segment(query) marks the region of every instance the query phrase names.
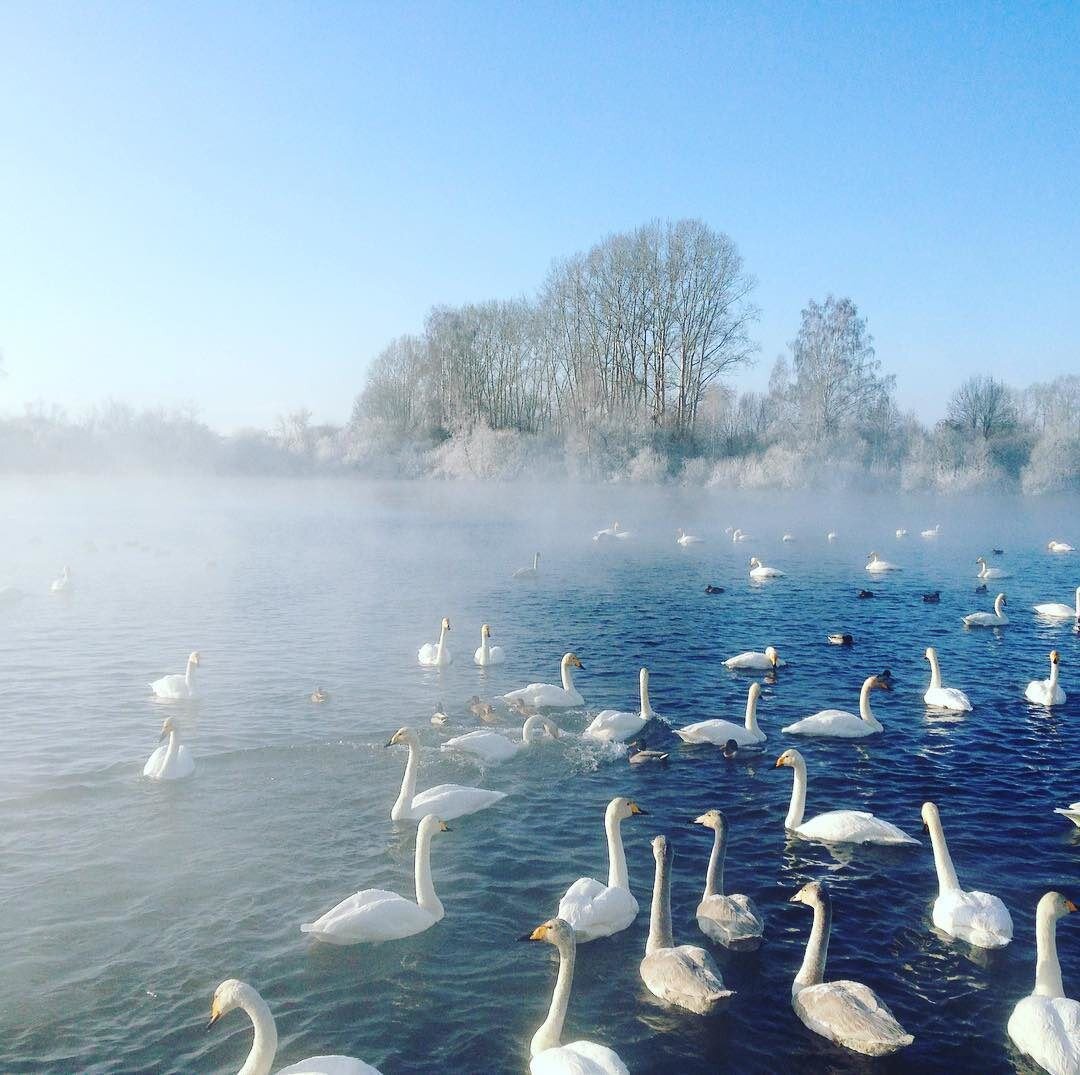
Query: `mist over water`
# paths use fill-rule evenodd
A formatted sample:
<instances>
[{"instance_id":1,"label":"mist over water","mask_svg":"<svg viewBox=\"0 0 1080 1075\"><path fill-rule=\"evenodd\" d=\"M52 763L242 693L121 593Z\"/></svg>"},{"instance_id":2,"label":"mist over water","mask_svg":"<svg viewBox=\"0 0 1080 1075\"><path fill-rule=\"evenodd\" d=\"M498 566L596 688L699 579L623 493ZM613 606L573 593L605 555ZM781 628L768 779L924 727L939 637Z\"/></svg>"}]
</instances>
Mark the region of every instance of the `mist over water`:
<instances>
[{"instance_id":1,"label":"mist over water","mask_svg":"<svg viewBox=\"0 0 1080 1075\"><path fill-rule=\"evenodd\" d=\"M433 1071L526 1071L529 1038L545 1016L555 973L550 950L513 940L551 915L567 885L580 876L607 877L602 811L613 794L631 794L650 814L623 823L631 883L643 910L628 931L580 948L564 1041L587 1037L617 1049L633 1072L938 1071L988 1073L1026 1070L1004 1033L1010 1009L1034 982L1033 906L1047 889L1080 892L1080 832L1051 811L1079 798L1080 636L1031 614L1035 601L1073 602L1080 554L1049 555L1050 537L1079 543L1080 499L854 497L649 488L297 481L5 481L5 523L0 538L0 1071L233 1072L247 1055L251 1025L236 1013L204 1034L213 988L232 975L252 982L271 1006L281 1039L275 1068L318 1053L354 1054L392 1074ZM636 708L638 668L649 666L653 707L674 727L716 715L741 721L750 676L725 670L722 658L772 643L791 664L764 684L758 719L768 738L762 755L725 762L718 750L684 746L662 723L648 729L650 745L672 750L667 769L632 769L617 751L566 738L486 771L437 750L442 740L476 727L467 699L494 697L533 680L557 681L559 657L572 649L586 666L576 679L590 709ZM676 849L672 891L675 941L707 945L693 920L713 835L687 822L717 806L731 823L726 889L751 894L766 916L766 942L756 954L714 953L735 996L726 1014L703 1019L657 1007L639 980L654 865L647 841L664 831ZM420 788L448 781L506 790L506 801L461 820L432 846L432 875L447 918L403 943L338 949L313 944L298 928L356 889L380 886L412 896L413 825L389 821L406 754L382 745L403 724L420 729ZM995 892L1013 912L1017 937L1005 951L983 956L933 935L928 916L937 886L930 849L831 849L784 837L792 774L772 764L791 745L808 758L807 813L860 806L918 836L922 801L937 801L962 886ZM917 1040L893 1058L871 1064L808 1033L790 1010L790 990L810 929L809 911L786 900L811 878L832 886L835 916L826 978L854 978L873 987ZM873 699L885 734L863 742L793 741L779 727L826 706L856 710L861 680L887 666L897 679L893 692ZM140 777L167 714L179 722L198 767L191 780L156 784ZM976 555L1005 568L1011 625L1000 631L965 631L960 616L991 607L995 591L975 595ZM945 683L968 690L976 709L962 718L927 712L925 646L938 647ZM190 650L200 650L199 700L168 706L153 702L147 683L183 666ZM1046 711L1025 703L1024 684L1047 675L1049 649L1059 649L1068 704ZM1058 928L1066 993L1080 984L1080 932L1068 918ZM421 669L415 651L450 617L452 666ZM485 621L507 662L484 670L471 663ZM765 585L746 578L751 554L789 573ZM875 579L862 568L873 549L905 570ZM634 537L610 546L589 539L616 518ZM49 581L70 564L72 592L50 596ZM673 542L677 526L708 540L687 550ZM541 552L537 582L509 578ZM855 635L850 650L825 644L834 630ZM570 732L591 718L578 711L556 718ZM440 701L452 720L444 730L428 722ZM733 545L724 527L744 528L754 539ZM323 707L308 701L317 683L331 694ZM940 538L923 542L918 531L939 522ZM925 590L941 590L940 605L922 604Z\"/></svg>"}]
</instances>

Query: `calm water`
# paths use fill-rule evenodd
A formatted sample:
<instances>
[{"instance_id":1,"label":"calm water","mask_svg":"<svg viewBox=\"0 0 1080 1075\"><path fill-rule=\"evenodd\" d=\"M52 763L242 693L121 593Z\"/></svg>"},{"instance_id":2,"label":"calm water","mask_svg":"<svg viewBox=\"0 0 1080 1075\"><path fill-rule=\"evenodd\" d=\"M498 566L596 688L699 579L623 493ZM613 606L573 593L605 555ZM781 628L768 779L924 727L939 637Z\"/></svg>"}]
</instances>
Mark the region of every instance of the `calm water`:
<instances>
[{"instance_id":1,"label":"calm water","mask_svg":"<svg viewBox=\"0 0 1080 1075\"><path fill-rule=\"evenodd\" d=\"M1080 538L1077 501L929 504L885 498L837 502L604 488L563 500L557 490L345 484L8 484L0 543L0 580L27 593L0 613L0 1067L2 1072L234 1072L247 1054L251 1026L240 1012L204 1033L213 988L227 976L251 980L274 1010L281 1038L276 1068L322 1051L358 1055L393 1075L409 1072L521 1072L551 996L554 950L514 939L552 914L565 887L580 875L607 876L602 812L613 794L633 795L651 815L623 823L631 880L643 911L630 930L581 949L565 1035L614 1045L633 1072L938 1071L985 1073L1027 1070L1006 1040L1007 1014L1034 981L1033 905L1049 887L1080 891L1080 832L1050 811L1080 797L1080 638L1033 619L1034 600L1072 601L1080 558L1043 552L1048 537ZM465 700L556 677L560 654L573 648L586 664L577 681L591 709L635 706L638 667L650 667L653 706L675 726L712 715L741 719L749 677L722 668L722 657L772 642L792 663L764 688L758 716L769 737L761 759L726 763L716 750L684 747L662 726L651 739L673 750L667 770L632 771L624 759L566 740L486 772L438 753L440 739L475 727ZM807 742L809 812L860 805L918 835L923 799L938 801L962 884L995 891L1013 912L1017 939L1003 952L981 956L932 934L928 913L937 888L930 849L842 851L785 839L783 824L793 777L772 762L791 741L778 728L825 705L856 709L861 679L886 665L898 677L895 692L873 699L886 734L863 744ZM737 995L726 1013L706 1019L657 1007L639 980L653 868L649 838L666 831L676 848L672 902L677 940L705 944L693 920L713 833L686 822L709 807L725 809L732 829L726 887L751 894L767 916L766 942L756 954L716 957ZM447 916L435 929L400 943L339 949L311 943L298 927L359 887L412 891L412 827L389 822L406 755L381 745L403 723L422 729L420 788L448 780L509 791L495 809L457 821L433 846L433 873ZM897 1057L875 1063L834 1048L804 1029L790 1009L790 989L810 928L810 912L785 901L804 882L821 877L833 887L835 919L827 976L858 978L875 988L917 1040ZM993 601L974 594L974 556L1000 544L1013 625L1002 631L964 631L958 618ZM140 778L165 712L181 718L199 766L192 780L164 786ZM930 716L923 706L926 644L938 647L946 683L968 689L976 709L963 720ZM167 709L150 701L148 680L182 668L191 648L203 652L200 702ZM1058 647L1069 704L1051 712L1028 706L1022 692ZM449 614L454 665L441 673L419 668L414 654ZM1067 992L1080 993L1080 924L1064 919L1058 935ZM509 661L485 672L470 661L486 620ZM902 575L870 582L861 565L871 547L904 566ZM764 586L747 582L745 560L755 552L790 575ZM617 517L635 540L602 550L588 536ZM48 582L68 562L77 587L69 599L49 597ZM544 555L538 584L509 581L537 547ZM713 539L690 551L672 543L678 525ZM440 698L454 721L444 733L428 723ZM761 539L733 547L723 526L741 526ZM824 643L838 629L855 634L851 651ZM316 682L333 696L323 708L307 701ZM921 542L917 530L940 520L941 539ZM943 590L940 606L919 601L927 588ZM559 722L578 731L589 718L573 713ZM873 602L854 599L861 585L879 592ZM705 597L710 580L728 592Z\"/></svg>"}]
</instances>

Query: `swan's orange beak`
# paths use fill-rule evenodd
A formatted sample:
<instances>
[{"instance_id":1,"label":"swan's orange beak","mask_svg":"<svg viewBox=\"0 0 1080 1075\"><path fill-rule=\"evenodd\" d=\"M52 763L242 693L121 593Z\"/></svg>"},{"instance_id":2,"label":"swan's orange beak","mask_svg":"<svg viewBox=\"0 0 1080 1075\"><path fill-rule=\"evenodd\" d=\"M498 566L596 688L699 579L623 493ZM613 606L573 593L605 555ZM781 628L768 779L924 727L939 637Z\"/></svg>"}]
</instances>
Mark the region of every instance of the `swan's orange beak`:
<instances>
[{"instance_id":1,"label":"swan's orange beak","mask_svg":"<svg viewBox=\"0 0 1080 1075\"><path fill-rule=\"evenodd\" d=\"M1079 909L1076 904L1072 900L1066 899L1065 901L1065 905L1067 909L1070 913L1075 912Z\"/></svg>"}]
</instances>

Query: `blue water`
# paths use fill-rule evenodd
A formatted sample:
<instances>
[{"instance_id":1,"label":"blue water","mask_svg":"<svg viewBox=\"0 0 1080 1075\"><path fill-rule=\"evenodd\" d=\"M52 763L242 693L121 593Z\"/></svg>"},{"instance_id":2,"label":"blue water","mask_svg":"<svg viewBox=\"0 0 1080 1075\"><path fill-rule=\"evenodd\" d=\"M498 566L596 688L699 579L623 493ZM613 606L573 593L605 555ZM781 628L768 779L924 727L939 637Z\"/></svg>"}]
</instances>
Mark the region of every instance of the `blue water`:
<instances>
[{"instance_id":1,"label":"blue water","mask_svg":"<svg viewBox=\"0 0 1080 1075\"><path fill-rule=\"evenodd\" d=\"M27 593L0 611L0 1064L2 1072L235 1072L249 1049L250 1025L239 1012L204 1033L214 986L231 975L254 983L274 1010L281 1039L275 1068L323 1051L358 1055L392 1075L415 1071L514 1072L528 1070L528 1040L545 1015L554 978L553 950L514 939L553 914L560 894L579 875L607 876L602 812L613 794L632 795L650 815L623 823L631 881L643 911L630 930L581 948L564 1041L584 1036L615 1047L633 1072L1027 1071L1004 1031L1010 1009L1034 982L1033 906L1046 889L1080 892L1080 832L1051 810L1080 798L1080 639L1065 627L1037 623L1033 601L1072 601L1080 558L1047 554L1047 539L1080 537L1077 501L929 502L602 488L568 494L557 489L255 482L230 484L7 483L0 580ZM653 706L674 726L715 715L741 720L749 678L722 668L722 657L772 642L791 663L764 687L758 718L769 737L761 757L728 763L714 749L685 747L661 725L650 740L673 751L667 769L632 769L622 758L567 738L486 772L438 752L440 740L476 726L465 702L557 676L560 654L573 648L586 666L577 679L590 709L635 707L638 667L650 667ZM765 945L752 955L715 954L736 995L726 1013L704 1018L659 1008L639 981L653 868L649 838L665 831L675 847L673 905L676 940L707 944L694 924L712 833L687 822L711 806L725 810L731 826L726 888L751 894L767 917ZM421 728L421 787L452 780L510 792L498 807L458 821L433 844L433 874L447 917L434 929L401 943L340 949L313 944L298 927L359 887L412 891L412 826L390 823L406 753L381 745L402 724ZM933 934L928 915L937 888L930 849L846 850L788 840L782 827L793 778L772 763L788 745L802 748L809 765L808 813L862 806L918 835L923 800L938 802L962 885L996 892L1013 912L1017 938L1005 951L982 956ZM786 900L807 879L826 879L836 908L827 974L869 983L917 1040L885 1061L860 1059L807 1032L790 1009L790 986L809 934L810 912ZM792 742L779 727L826 705L855 709L861 679L888 665L896 690L873 697L885 734L864 743ZM1002 545L1012 625L1001 631L965 631L959 616L992 604L974 593L974 556ZM140 779L166 711L181 720L199 767L192 780L163 786ZM203 653L200 702L165 709L149 700L148 680L181 669L191 648ZM976 711L960 720L925 710L926 644L938 647L946 683L969 690ZM1046 712L1023 701L1025 682L1046 676L1049 649L1060 649L1067 706ZM455 663L442 673L419 668L414 654L450 615ZM1058 940L1067 992L1080 994L1080 922L1061 921ZM470 661L485 620L510 659L484 672ZM871 581L861 567L871 547L904 566L901 575ZM604 550L588 537L616 517L636 537ZM745 578L751 552L790 574L763 586ZM48 583L67 562L76 583L70 598L49 597ZM509 580L537 548L544 556L537 584ZM711 539L690 551L673 544L676 525ZM741 526L759 539L733 547L723 526ZM444 732L428 722L440 699L453 719ZM852 650L826 645L826 634L852 632ZM323 708L307 701L317 682L332 694ZM939 541L921 542L917 530L941 521ZM559 721L579 731L589 718L578 712ZM918 598L929 588L944 591L936 607Z\"/></svg>"}]
</instances>

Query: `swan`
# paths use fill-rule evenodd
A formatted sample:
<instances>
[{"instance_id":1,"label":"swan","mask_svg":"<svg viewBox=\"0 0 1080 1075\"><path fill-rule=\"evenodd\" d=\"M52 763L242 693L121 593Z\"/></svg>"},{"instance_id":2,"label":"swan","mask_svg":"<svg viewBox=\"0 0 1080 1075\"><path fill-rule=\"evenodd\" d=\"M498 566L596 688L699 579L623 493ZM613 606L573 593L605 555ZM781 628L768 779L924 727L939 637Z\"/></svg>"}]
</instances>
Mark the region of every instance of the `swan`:
<instances>
[{"instance_id":1,"label":"swan","mask_svg":"<svg viewBox=\"0 0 1080 1075\"><path fill-rule=\"evenodd\" d=\"M59 593L68 591L72 589L72 584L70 571L69 567L65 565L62 570L61 575L52 581L50 585L50 592L55 593Z\"/></svg>"},{"instance_id":2,"label":"swan","mask_svg":"<svg viewBox=\"0 0 1080 1075\"><path fill-rule=\"evenodd\" d=\"M756 711L761 689L760 683L752 682L748 690L744 724L740 725L723 719L712 719L691 724L673 731L684 741L691 744L706 743L721 746L733 739L739 747L754 747L764 743L767 735L758 727Z\"/></svg>"},{"instance_id":3,"label":"swan","mask_svg":"<svg viewBox=\"0 0 1080 1075\"><path fill-rule=\"evenodd\" d=\"M897 528L895 532L895 536L899 539L906 537L908 532L906 528Z\"/></svg>"},{"instance_id":4,"label":"swan","mask_svg":"<svg viewBox=\"0 0 1080 1075\"><path fill-rule=\"evenodd\" d=\"M827 541L831 543L836 541L838 536L837 532L833 531L829 531L826 536Z\"/></svg>"},{"instance_id":5,"label":"swan","mask_svg":"<svg viewBox=\"0 0 1080 1075\"><path fill-rule=\"evenodd\" d=\"M966 693L960 689L943 687L941 681L941 675L936 650L932 647L928 647L925 652L925 659L930 663L931 671L931 678L930 683L924 695L924 700L927 705L942 709L957 711L971 711L973 707Z\"/></svg>"},{"instance_id":6,"label":"swan","mask_svg":"<svg viewBox=\"0 0 1080 1075\"><path fill-rule=\"evenodd\" d=\"M608 843L609 871L607 886L593 878L580 878L571 885L560 901L556 915L573 928L578 943L584 943L625 930L634 920L638 912L638 903L629 888L627 868L620 828L621 821L632 816L648 814L632 800L621 796L612 799L605 811L605 829Z\"/></svg>"},{"instance_id":7,"label":"swan","mask_svg":"<svg viewBox=\"0 0 1080 1075\"><path fill-rule=\"evenodd\" d=\"M781 541L784 543L791 543L795 541L795 536L789 532L785 532L782 536Z\"/></svg>"},{"instance_id":8,"label":"swan","mask_svg":"<svg viewBox=\"0 0 1080 1075\"><path fill-rule=\"evenodd\" d=\"M1080 802L1074 802L1066 808L1055 808L1054 812L1067 818L1080 829Z\"/></svg>"},{"instance_id":9,"label":"swan","mask_svg":"<svg viewBox=\"0 0 1080 1075\"><path fill-rule=\"evenodd\" d=\"M1046 618L1066 620L1076 619L1080 622L1080 587L1077 587L1075 594L1075 609L1063 603L1044 603L1033 606L1035 612L1039 615Z\"/></svg>"},{"instance_id":10,"label":"swan","mask_svg":"<svg viewBox=\"0 0 1080 1075\"><path fill-rule=\"evenodd\" d=\"M832 913L831 895L821 882L812 882L803 886L788 902L810 905L814 913L813 925L802 965L792 984L792 1008L807 1028L835 1043L864 1055L879 1056L890 1054L913 1043L914 1037L903 1029L889 1009L870 988L861 983L847 980L824 982L823 977L831 929Z\"/></svg>"},{"instance_id":11,"label":"swan","mask_svg":"<svg viewBox=\"0 0 1080 1075\"><path fill-rule=\"evenodd\" d=\"M650 925L644 956L639 967L641 979L650 992L664 1003L702 1015L709 1014L722 1001L732 997L733 991L725 988L718 968L710 954L698 945L674 945L672 930L670 896L670 872L673 850L665 836L659 834L651 841L656 865L651 908Z\"/></svg>"},{"instance_id":12,"label":"swan","mask_svg":"<svg viewBox=\"0 0 1080 1075\"><path fill-rule=\"evenodd\" d=\"M317 704L322 704L329 700L329 695L327 691L320 686L316 686L316 687L310 696L310 702Z\"/></svg>"},{"instance_id":13,"label":"swan","mask_svg":"<svg viewBox=\"0 0 1080 1075\"><path fill-rule=\"evenodd\" d=\"M921 533L921 537L927 539L932 539L938 537L940 532L940 522L934 526L934 527L922 530Z\"/></svg>"},{"instance_id":14,"label":"swan","mask_svg":"<svg viewBox=\"0 0 1080 1075\"><path fill-rule=\"evenodd\" d=\"M891 678L883 674L868 676L863 682L860 693L859 715L846 711L831 709L820 711L783 728L782 732L788 734L840 738L860 738L883 732L883 727L872 712L870 704L870 692L874 689L891 690Z\"/></svg>"},{"instance_id":15,"label":"swan","mask_svg":"<svg viewBox=\"0 0 1080 1075\"><path fill-rule=\"evenodd\" d=\"M277 1050L278 1038L276 1025L268 1006L258 992L250 985L234 978L221 983L214 993L208 1030L222 1017L238 1007L249 1016L254 1028L254 1040L247 1059L237 1075L269 1075ZM377 1069L358 1059L338 1055L312 1057L279 1070L278 1075L381 1075Z\"/></svg>"},{"instance_id":16,"label":"swan","mask_svg":"<svg viewBox=\"0 0 1080 1075\"><path fill-rule=\"evenodd\" d=\"M736 543L744 542L751 539L751 535L747 532L743 531L742 529L736 528L732 533L732 541Z\"/></svg>"},{"instance_id":17,"label":"swan","mask_svg":"<svg viewBox=\"0 0 1080 1075\"><path fill-rule=\"evenodd\" d=\"M1009 911L998 897L981 891L964 891L960 887L946 841L937 806L932 802L925 802L921 811L924 831L930 835L939 887L939 893L933 906L932 919L934 926L953 937L985 949L1001 948L1009 944L1013 935L1013 924Z\"/></svg>"},{"instance_id":18,"label":"swan","mask_svg":"<svg viewBox=\"0 0 1080 1075\"><path fill-rule=\"evenodd\" d=\"M682 529L678 529L676 537L676 542L683 547L704 542L701 537L696 536L685 533Z\"/></svg>"},{"instance_id":19,"label":"swan","mask_svg":"<svg viewBox=\"0 0 1080 1075\"><path fill-rule=\"evenodd\" d=\"M975 563L980 565L980 569L976 577L981 580L1007 578L1012 577L1010 572L1003 569L989 567L987 561L981 556L976 559Z\"/></svg>"},{"instance_id":20,"label":"swan","mask_svg":"<svg viewBox=\"0 0 1080 1075\"><path fill-rule=\"evenodd\" d=\"M768 670L773 668L785 666L786 662L780 658L776 649L772 645L765 647L764 652L750 651L745 651L726 659L723 663L727 668L735 670Z\"/></svg>"},{"instance_id":21,"label":"swan","mask_svg":"<svg viewBox=\"0 0 1080 1075\"><path fill-rule=\"evenodd\" d=\"M583 737L603 742L624 742L640 733L646 724L656 715L651 706L648 692L649 674L647 668L641 668L639 674L639 686L640 708L639 712L604 710L597 715L583 733Z\"/></svg>"},{"instance_id":22,"label":"swan","mask_svg":"<svg viewBox=\"0 0 1080 1075\"><path fill-rule=\"evenodd\" d=\"M163 699L179 699L192 698L196 696L196 691L194 681L194 669L200 665L201 659L199 652L194 650L189 656L184 674L173 674L164 676L149 684L150 688L157 697Z\"/></svg>"},{"instance_id":23,"label":"swan","mask_svg":"<svg viewBox=\"0 0 1080 1075\"><path fill-rule=\"evenodd\" d=\"M577 944L574 931L563 919L555 918L543 923L530 933L524 935L518 940L551 943L559 952L559 970L547 1018L535 1033L530 1044L530 1075L629 1075L627 1068L613 1050L588 1040L580 1040L561 1046L560 1041L573 979Z\"/></svg>"},{"instance_id":24,"label":"swan","mask_svg":"<svg viewBox=\"0 0 1080 1075\"><path fill-rule=\"evenodd\" d=\"M868 561L864 569L873 574L878 574L886 572L901 570L898 566L881 558L877 552L871 552L868 557Z\"/></svg>"},{"instance_id":25,"label":"swan","mask_svg":"<svg viewBox=\"0 0 1080 1075\"><path fill-rule=\"evenodd\" d=\"M446 726L449 722L449 718L445 711L444 703L441 700L429 721L434 725L439 726Z\"/></svg>"},{"instance_id":26,"label":"swan","mask_svg":"<svg viewBox=\"0 0 1080 1075\"><path fill-rule=\"evenodd\" d=\"M501 792L453 784L441 784L416 795L415 789L419 757L419 741L416 733L412 728L403 727L396 732L386 744L387 748L397 744L407 745L409 753L399 795L392 807L390 815L393 821L418 820L427 814L434 813L447 821L485 809L507 796Z\"/></svg>"},{"instance_id":27,"label":"swan","mask_svg":"<svg viewBox=\"0 0 1080 1075\"><path fill-rule=\"evenodd\" d=\"M762 938L764 925L762 916L751 898L742 894L724 895L723 890L723 875L728 836L726 818L720 810L712 809L695 819L693 823L715 830L714 842L707 869L704 893L696 911L697 923L702 932L712 940L726 947L738 950L757 946Z\"/></svg>"},{"instance_id":28,"label":"swan","mask_svg":"<svg viewBox=\"0 0 1080 1075\"><path fill-rule=\"evenodd\" d=\"M805 761L799 750L789 749L779 756L774 768L791 767L794 773L793 789L785 824L786 829L805 839L827 842L862 844L867 843L892 845L911 844L916 845L920 842L892 824L882 820L867 812L851 810L833 810L804 821L805 799L807 782Z\"/></svg>"},{"instance_id":29,"label":"swan","mask_svg":"<svg viewBox=\"0 0 1080 1075\"><path fill-rule=\"evenodd\" d=\"M784 577L785 573L779 569L764 565L756 556L750 558L750 566L749 577L753 579L764 579L769 578Z\"/></svg>"},{"instance_id":30,"label":"swan","mask_svg":"<svg viewBox=\"0 0 1080 1075\"><path fill-rule=\"evenodd\" d=\"M520 703L538 708L568 708L581 707L584 703L583 697L573 685L572 668L583 669L583 665L575 653L570 652L563 655L560 666L562 683L562 687L543 683L532 683L523 688L508 693L503 696L504 700L511 704Z\"/></svg>"},{"instance_id":31,"label":"swan","mask_svg":"<svg viewBox=\"0 0 1080 1075\"><path fill-rule=\"evenodd\" d=\"M491 630L489 624L483 624L481 631L481 644L474 654L474 664L483 667L503 663L505 656L503 648L499 646L492 646L490 642Z\"/></svg>"},{"instance_id":32,"label":"swan","mask_svg":"<svg viewBox=\"0 0 1080 1075\"><path fill-rule=\"evenodd\" d=\"M441 751L465 754L483 763L496 764L510 759L526 747L547 737L558 739L560 734L558 727L548 718L534 715L527 718L523 725L521 742L516 742L500 732L484 728L453 738L442 744Z\"/></svg>"},{"instance_id":33,"label":"swan","mask_svg":"<svg viewBox=\"0 0 1080 1075\"><path fill-rule=\"evenodd\" d=\"M1007 1032L1014 1045L1024 1054L1032 1058L1051 1075L1077 1075L1080 1071L1080 1001L1065 997L1056 942L1056 923L1058 919L1078 910L1077 905L1057 891L1051 891L1042 896L1036 908L1036 941L1037 955L1034 991L1017 1003L1008 1021Z\"/></svg>"},{"instance_id":34,"label":"swan","mask_svg":"<svg viewBox=\"0 0 1080 1075\"><path fill-rule=\"evenodd\" d=\"M999 593L995 599L993 613L980 612L967 615L963 617L963 624L970 627L994 627L1007 625L1009 620L1003 609L1007 603L1005 593Z\"/></svg>"},{"instance_id":35,"label":"swan","mask_svg":"<svg viewBox=\"0 0 1080 1075\"><path fill-rule=\"evenodd\" d=\"M1065 703L1067 696L1058 683L1060 657L1058 651L1054 650L1049 654L1050 666L1050 678L1043 680L1034 680L1028 683L1025 693L1026 699L1033 703L1047 707L1057 706Z\"/></svg>"},{"instance_id":36,"label":"swan","mask_svg":"<svg viewBox=\"0 0 1080 1075\"><path fill-rule=\"evenodd\" d=\"M611 539L625 539L630 536L630 532L621 528L619 522L615 521L610 527L600 530L593 535L593 542L599 542Z\"/></svg>"},{"instance_id":37,"label":"swan","mask_svg":"<svg viewBox=\"0 0 1080 1075\"><path fill-rule=\"evenodd\" d=\"M157 747L146 762L143 771L143 776L156 780L177 780L191 776L195 769L195 762L187 746L181 743L177 727L170 717L163 722L160 739L169 739Z\"/></svg>"},{"instance_id":38,"label":"swan","mask_svg":"<svg viewBox=\"0 0 1080 1075\"><path fill-rule=\"evenodd\" d=\"M414 869L416 902L392 892L378 889L361 890L346 898L313 922L300 925L301 932L312 934L318 939L338 946L398 940L425 931L443 919L445 911L433 887L430 863L431 837L437 832L449 831L448 824L430 812L421 819L417 828Z\"/></svg>"},{"instance_id":39,"label":"swan","mask_svg":"<svg viewBox=\"0 0 1080 1075\"><path fill-rule=\"evenodd\" d=\"M534 553L532 567L519 568L513 572L512 577L516 579L534 579L538 577L538 567L540 560L540 552Z\"/></svg>"},{"instance_id":40,"label":"swan","mask_svg":"<svg viewBox=\"0 0 1080 1075\"><path fill-rule=\"evenodd\" d=\"M452 663L452 655L445 645L446 635L451 629L450 620L444 617L441 622L440 635L437 643L428 642L421 646L418 652L418 661L421 665L431 667L448 665Z\"/></svg>"},{"instance_id":41,"label":"swan","mask_svg":"<svg viewBox=\"0 0 1080 1075\"><path fill-rule=\"evenodd\" d=\"M1047 547L1049 551L1057 553L1065 553L1075 551L1073 545L1053 539L1048 542Z\"/></svg>"}]
</instances>

